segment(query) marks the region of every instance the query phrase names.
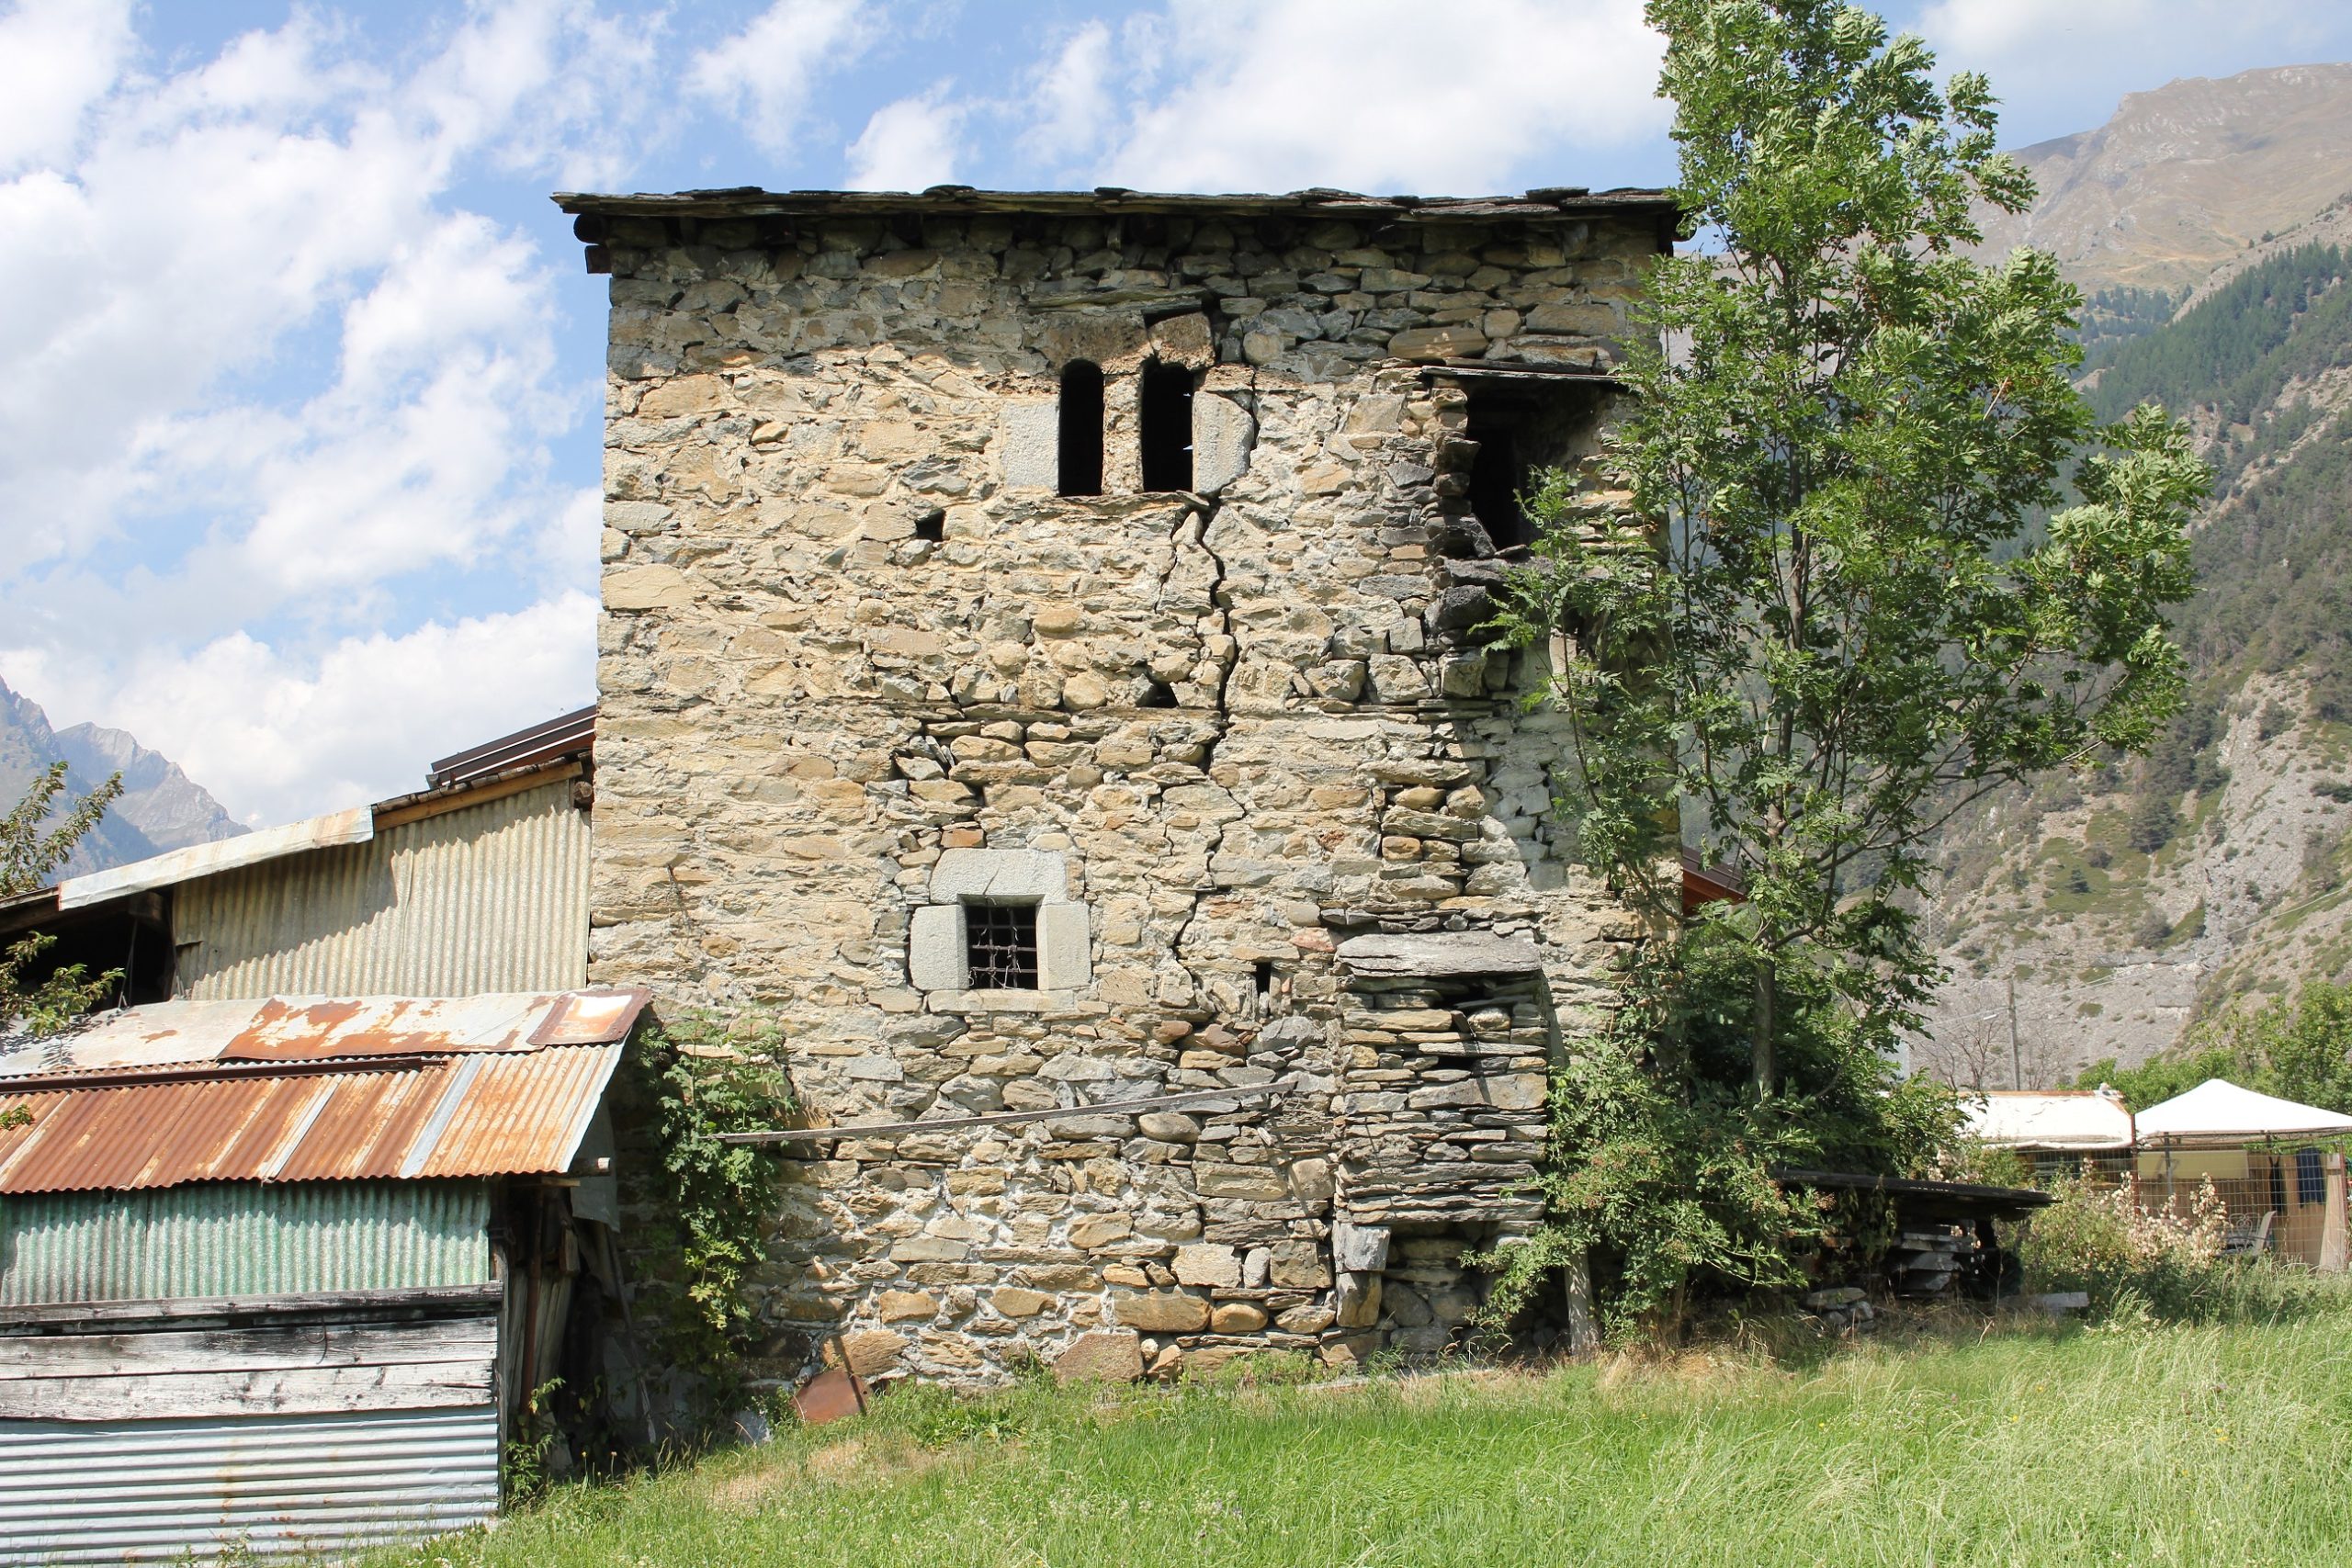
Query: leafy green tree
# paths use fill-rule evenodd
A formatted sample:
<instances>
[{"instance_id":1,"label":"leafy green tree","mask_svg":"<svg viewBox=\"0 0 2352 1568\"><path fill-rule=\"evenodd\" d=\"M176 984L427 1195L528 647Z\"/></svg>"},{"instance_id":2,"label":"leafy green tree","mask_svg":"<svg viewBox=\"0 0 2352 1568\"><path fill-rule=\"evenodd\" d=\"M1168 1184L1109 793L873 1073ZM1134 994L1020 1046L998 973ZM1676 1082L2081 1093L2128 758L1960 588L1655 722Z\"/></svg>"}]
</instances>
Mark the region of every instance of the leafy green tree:
<instances>
[{"instance_id":1,"label":"leafy green tree","mask_svg":"<svg viewBox=\"0 0 2352 1568\"><path fill-rule=\"evenodd\" d=\"M0 818L0 897L29 892L45 886L51 874L65 863L76 843L97 824L122 789L120 773L60 809L65 792L67 764L59 761L37 778L18 804ZM37 1034L55 1032L93 1008L119 978L119 970L90 976L84 965L62 965L37 982L29 977L40 954L53 945L54 937L35 931L0 949L0 1032L23 1027Z\"/></svg>"},{"instance_id":2,"label":"leafy green tree","mask_svg":"<svg viewBox=\"0 0 2352 1568\"><path fill-rule=\"evenodd\" d=\"M2352 1113L2352 986L2312 981L2293 997L2232 1012L2196 1029L2177 1050L2132 1068L2120 1068L2112 1058L2090 1065L2075 1080L2082 1089L2108 1083L2138 1112L2217 1077L2265 1093L2344 1113Z\"/></svg>"},{"instance_id":3,"label":"leafy green tree","mask_svg":"<svg viewBox=\"0 0 2352 1568\"><path fill-rule=\"evenodd\" d=\"M2019 211L2033 195L2024 172L1995 152L1995 104L1984 77L1961 72L1939 92L1929 51L1865 10L1826 0L1649 0L1647 17L1668 39L1660 92L1676 102L1681 200L1707 244L1656 264L1640 320L1675 351L1637 344L1623 373L1636 398L1605 456L1631 505L1596 522L1563 475L1546 480L1530 506L1547 525L1503 626L1523 643L1566 631L1571 650L1550 694L1574 723L1580 786L1566 802L1586 855L1652 916L1668 964L1699 929L1747 959L1748 1077L1759 1099L1782 1088L1781 996L1792 971L1821 986L1875 1040L1913 1024L1939 974L1916 927L1938 827L1984 793L2042 771L2145 750L2182 702L2183 665L2164 617L2192 589L2186 522L2211 482L2184 430L2150 406L2101 428L2072 385L2078 295L2047 255L2022 251L1996 266L1970 260L1976 205ZM1706 858L1738 869L1747 896L1685 917L1678 894L1682 815ZM1689 1073L1670 1027L1661 1062L1672 1077Z\"/></svg>"}]
</instances>

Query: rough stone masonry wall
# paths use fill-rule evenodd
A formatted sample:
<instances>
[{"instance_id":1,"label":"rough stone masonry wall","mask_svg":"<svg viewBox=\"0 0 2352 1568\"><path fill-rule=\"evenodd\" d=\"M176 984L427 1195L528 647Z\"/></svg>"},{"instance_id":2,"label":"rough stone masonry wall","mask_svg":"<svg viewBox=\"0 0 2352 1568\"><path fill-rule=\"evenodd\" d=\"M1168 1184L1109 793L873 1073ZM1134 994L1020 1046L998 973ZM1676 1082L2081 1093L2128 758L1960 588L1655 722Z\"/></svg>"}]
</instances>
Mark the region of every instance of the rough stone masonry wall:
<instances>
[{"instance_id":1,"label":"rough stone masonry wall","mask_svg":"<svg viewBox=\"0 0 2352 1568\"><path fill-rule=\"evenodd\" d=\"M1558 1013L1597 1005L1624 917L1571 863L1547 811L1565 750L1556 719L1521 709L1535 663L1473 646L1498 565L1465 502L1467 401L1484 383L1427 365L1433 357L1585 366L1609 363L1653 228L1565 219L1463 223L948 216L770 225L614 220L593 966L597 980L652 984L663 1004L765 1010L782 1028L795 1087L818 1122L893 1122L1233 1089L1207 1106L820 1145L795 1162L759 1300L767 1377L791 1378L832 1337L868 1375L993 1376L1023 1358L1161 1373L1276 1347L1332 1359L1445 1346L1478 1299L1458 1254L1526 1226L1534 1206L1507 1188L1540 1154L1544 1058ZM1049 880L1077 938L1040 991L976 992L912 984L910 934L1005 865ZM1153 356L1197 372L1198 492L1137 494L1135 372ZM1103 366L1110 410L1105 496L1066 500L1049 490L1056 377L1072 357ZM1426 977L1396 938L1434 942L1473 971ZM1606 396L1587 387L1543 394L1576 400L1595 436Z\"/></svg>"}]
</instances>

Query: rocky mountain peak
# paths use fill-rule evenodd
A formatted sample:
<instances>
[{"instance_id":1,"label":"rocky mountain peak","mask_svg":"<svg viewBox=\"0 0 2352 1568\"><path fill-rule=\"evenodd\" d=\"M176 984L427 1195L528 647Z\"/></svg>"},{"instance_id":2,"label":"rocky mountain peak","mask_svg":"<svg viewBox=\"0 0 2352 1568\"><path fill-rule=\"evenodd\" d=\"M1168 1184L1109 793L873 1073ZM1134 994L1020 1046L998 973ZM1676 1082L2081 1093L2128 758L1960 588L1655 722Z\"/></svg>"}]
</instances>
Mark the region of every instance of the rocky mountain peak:
<instances>
[{"instance_id":1,"label":"rocky mountain peak","mask_svg":"<svg viewBox=\"0 0 2352 1568\"><path fill-rule=\"evenodd\" d=\"M2319 211L2352 187L2352 64L2310 64L2251 71L2223 79L2190 78L2126 96L2104 126L2017 150L2013 154L2036 176L2041 195L2028 213L1989 220L1984 254L1996 257L2022 243L2054 253L2071 277L2086 288L2126 286L2177 292L2197 283L2235 253Z\"/></svg>"},{"instance_id":2,"label":"rocky mountain peak","mask_svg":"<svg viewBox=\"0 0 2352 1568\"><path fill-rule=\"evenodd\" d=\"M78 874L143 859L165 851L235 836L248 830L169 759L144 747L126 732L86 724L54 731L42 707L0 682L0 810L16 802L37 775L59 761L68 764L70 789L85 792L119 770L124 775L124 793L76 852L62 874Z\"/></svg>"}]
</instances>

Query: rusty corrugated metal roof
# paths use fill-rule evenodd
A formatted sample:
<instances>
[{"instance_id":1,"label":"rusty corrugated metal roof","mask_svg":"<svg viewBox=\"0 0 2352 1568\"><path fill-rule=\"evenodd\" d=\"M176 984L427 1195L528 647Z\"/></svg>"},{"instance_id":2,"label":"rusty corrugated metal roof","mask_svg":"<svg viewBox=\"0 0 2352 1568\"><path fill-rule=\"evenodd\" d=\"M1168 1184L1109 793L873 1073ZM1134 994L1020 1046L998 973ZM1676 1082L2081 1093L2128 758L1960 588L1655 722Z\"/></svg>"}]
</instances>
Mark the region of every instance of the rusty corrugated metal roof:
<instances>
[{"instance_id":1,"label":"rusty corrugated metal roof","mask_svg":"<svg viewBox=\"0 0 2352 1568\"><path fill-rule=\"evenodd\" d=\"M64 1041L63 1058L0 1075L0 1116L21 1105L31 1123L0 1130L0 1193L166 1188L195 1181L408 1179L553 1173L568 1169L647 997L635 991L455 998L272 998L257 1003L164 1003L129 1010Z\"/></svg>"},{"instance_id":2,"label":"rusty corrugated metal roof","mask_svg":"<svg viewBox=\"0 0 2352 1568\"><path fill-rule=\"evenodd\" d=\"M345 997L307 996L159 1002L101 1015L66 1033L21 1042L14 1049L0 1049L0 1085L25 1075L145 1068L222 1062L326 1060L369 1056L530 1051L544 1045L601 1043L624 1039L648 999L647 991L627 988L426 998L398 996Z\"/></svg>"}]
</instances>

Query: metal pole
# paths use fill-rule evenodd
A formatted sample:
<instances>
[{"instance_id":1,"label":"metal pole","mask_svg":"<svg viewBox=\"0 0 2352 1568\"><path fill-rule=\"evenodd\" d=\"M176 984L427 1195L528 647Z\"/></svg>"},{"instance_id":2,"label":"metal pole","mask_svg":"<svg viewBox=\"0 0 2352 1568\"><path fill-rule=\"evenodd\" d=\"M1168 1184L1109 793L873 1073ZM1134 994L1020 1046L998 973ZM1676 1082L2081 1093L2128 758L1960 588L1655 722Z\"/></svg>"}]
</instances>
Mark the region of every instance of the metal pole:
<instances>
[{"instance_id":1,"label":"metal pole","mask_svg":"<svg viewBox=\"0 0 2352 1568\"><path fill-rule=\"evenodd\" d=\"M2022 1090L2021 1060L2018 1023L2014 969L2006 981L2007 1003L2012 1069L2012 1089Z\"/></svg>"}]
</instances>

